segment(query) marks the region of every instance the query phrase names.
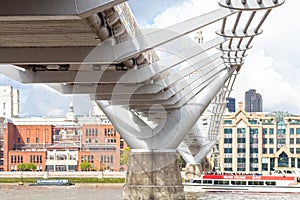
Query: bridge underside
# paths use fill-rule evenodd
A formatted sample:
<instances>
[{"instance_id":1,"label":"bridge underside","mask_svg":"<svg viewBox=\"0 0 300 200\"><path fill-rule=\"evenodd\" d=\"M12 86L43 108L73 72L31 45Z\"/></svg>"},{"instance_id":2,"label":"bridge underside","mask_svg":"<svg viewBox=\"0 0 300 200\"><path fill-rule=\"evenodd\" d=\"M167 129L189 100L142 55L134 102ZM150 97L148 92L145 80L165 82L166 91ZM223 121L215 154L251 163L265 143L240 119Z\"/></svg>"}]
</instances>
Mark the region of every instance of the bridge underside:
<instances>
[{"instance_id":1,"label":"bridge underside","mask_svg":"<svg viewBox=\"0 0 300 200\"><path fill-rule=\"evenodd\" d=\"M79 0L2 0L0 4L0 63L16 66L0 66L0 73L24 83L44 83L65 94L87 94L97 103L132 149L126 183L124 188L123 199L184 199L183 188L177 163L176 148L189 163L196 164L200 162L218 138L218 130L225 107L226 97L230 94L235 78L244 62L246 51L250 49L253 38L261 33L261 26L272 9L283 4L284 0L259 0L255 1L239 0L223 0L219 3L220 9L165 28L145 33L141 32L127 4L122 0L86 0L84 4ZM223 24L214 39L199 45L186 35L219 21ZM209 127L204 133L195 124L210 104L212 106ZM155 51L156 47L170 54L166 57L162 57ZM257 18L258 23L252 22L259 12L263 14ZM247 20L241 20L242 14ZM233 24L227 23L231 19Z\"/></svg>"}]
</instances>

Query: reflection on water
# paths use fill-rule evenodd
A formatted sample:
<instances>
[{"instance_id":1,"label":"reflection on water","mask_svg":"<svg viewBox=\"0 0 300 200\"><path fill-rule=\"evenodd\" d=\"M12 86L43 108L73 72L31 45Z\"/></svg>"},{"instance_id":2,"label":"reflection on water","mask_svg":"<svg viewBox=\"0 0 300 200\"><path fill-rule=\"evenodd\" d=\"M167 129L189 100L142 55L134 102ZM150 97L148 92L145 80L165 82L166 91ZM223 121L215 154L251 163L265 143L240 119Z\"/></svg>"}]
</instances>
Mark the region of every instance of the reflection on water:
<instances>
[{"instance_id":1,"label":"reflection on water","mask_svg":"<svg viewBox=\"0 0 300 200\"><path fill-rule=\"evenodd\" d=\"M19 186L13 185L9 186L5 185L0 185L0 199L3 200L56 200L116 200L121 199L122 189L122 184L116 184L112 185L110 184L104 185L90 184L82 184L80 185L78 184L74 186ZM225 193L218 192L214 193L186 193L186 199L189 200L237 200L241 199L242 200L296 200L300 199L300 194L282 194L284 193L271 194L257 193L259 194L249 193L230 193L232 192Z\"/></svg>"}]
</instances>

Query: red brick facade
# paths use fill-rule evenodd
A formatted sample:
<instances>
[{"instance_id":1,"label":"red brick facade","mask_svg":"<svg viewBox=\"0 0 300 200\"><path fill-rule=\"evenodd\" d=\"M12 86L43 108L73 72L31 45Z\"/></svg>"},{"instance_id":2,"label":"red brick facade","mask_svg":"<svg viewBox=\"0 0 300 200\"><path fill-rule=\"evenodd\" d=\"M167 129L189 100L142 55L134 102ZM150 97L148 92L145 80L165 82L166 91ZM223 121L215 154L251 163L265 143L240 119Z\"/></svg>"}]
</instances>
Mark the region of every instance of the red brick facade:
<instances>
[{"instance_id":1,"label":"red brick facade","mask_svg":"<svg viewBox=\"0 0 300 200\"><path fill-rule=\"evenodd\" d=\"M81 171L80 166L81 163L86 161L92 164L92 169L97 171L102 170L111 170L116 171L123 170L124 166L120 167L120 158L121 150L127 146L118 133L111 124L83 125L72 132L73 135L65 135L62 137L58 135L61 131L66 133L68 132L67 128L56 127L51 125L15 125L12 123L6 123L4 130L4 148L3 155L4 161L2 167L0 164L0 170L5 171L13 171L18 169L18 165L22 163L34 163L37 167L37 171L44 171L51 168L51 170L59 170L63 169L67 171L74 168L74 164L62 168L61 164L57 164L58 166L54 163L62 163L58 157L54 158L47 156L47 151L51 151L56 144L63 144L63 142L71 142L79 147L76 149L78 156L76 162L73 157L70 163L78 163L77 164L74 170ZM53 166L47 167L47 161ZM64 150L68 152L67 146Z\"/></svg>"}]
</instances>

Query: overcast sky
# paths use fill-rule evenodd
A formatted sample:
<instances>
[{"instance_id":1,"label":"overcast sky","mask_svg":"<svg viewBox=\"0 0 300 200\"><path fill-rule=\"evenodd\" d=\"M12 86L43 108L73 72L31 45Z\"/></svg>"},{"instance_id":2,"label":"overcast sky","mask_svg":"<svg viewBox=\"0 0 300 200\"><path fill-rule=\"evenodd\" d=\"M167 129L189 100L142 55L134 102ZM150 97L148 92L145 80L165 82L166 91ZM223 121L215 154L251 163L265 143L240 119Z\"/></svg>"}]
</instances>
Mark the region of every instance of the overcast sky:
<instances>
[{"instance_id":1,"label":"overcast sky","mask_svg":"<svg viewBox=\"0 0 300 200\"><path fill-rule=\"evenodd\" d=\"M250 89L255 89L262 95L264 111L268 112L275 111L287 111L296 114L300 114L300 77L300 65L298 68L300 57L299 47L300 41L298 35L300 30L300 26L298 22L300 18L300 14L298 10L300 6L300 0L287 0L283 6L273 10L262 28L264 30L263 34L255 38L252 49L248 51L248 55L236 82L231 96L236 98L237 101L244 101L244 92ZM130 0L129 3L136 18L142 28L157 27L162 28L179 22L214 10L218 8L218 0L134 0ZM71 97L62 95L43 85L24 85L0 75L0 85L12 85L20 90L21 98L21 111L23 115L42 115L63 116L67 111L67 107ZM74 100L75 110L77 114L87 114L89 106L88 102L76 97ZM208 32L203 31L204 39L207 39L215 35Z\"/></svg>"}]
</instances>

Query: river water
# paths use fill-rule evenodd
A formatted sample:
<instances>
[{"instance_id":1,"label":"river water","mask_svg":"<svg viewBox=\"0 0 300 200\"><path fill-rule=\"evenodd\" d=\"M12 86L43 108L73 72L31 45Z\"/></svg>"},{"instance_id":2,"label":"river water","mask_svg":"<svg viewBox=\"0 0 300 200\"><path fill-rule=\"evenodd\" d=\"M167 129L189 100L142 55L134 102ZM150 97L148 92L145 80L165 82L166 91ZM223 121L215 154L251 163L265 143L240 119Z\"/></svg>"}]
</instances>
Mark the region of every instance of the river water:
<instances>
[{"instance_id":1,"label":"river water","mask_svg":"<svg viewBox=\"0 0 300 200\"><path fill-rule=\"evenodd\" d=\"M117 184L113 185L81 184L73 186L41 186L37 187L31 186L4 185L0 185L0 200L117 200L121 199L122 189L122 185ZM189 200L300 200L300 194L282 194L284 193L269 194L257 193L259 194L243 193L224 193L186 193L186 199Z\"/></svg>"}]
</instances>

